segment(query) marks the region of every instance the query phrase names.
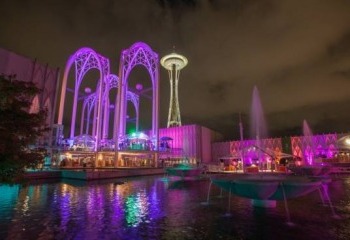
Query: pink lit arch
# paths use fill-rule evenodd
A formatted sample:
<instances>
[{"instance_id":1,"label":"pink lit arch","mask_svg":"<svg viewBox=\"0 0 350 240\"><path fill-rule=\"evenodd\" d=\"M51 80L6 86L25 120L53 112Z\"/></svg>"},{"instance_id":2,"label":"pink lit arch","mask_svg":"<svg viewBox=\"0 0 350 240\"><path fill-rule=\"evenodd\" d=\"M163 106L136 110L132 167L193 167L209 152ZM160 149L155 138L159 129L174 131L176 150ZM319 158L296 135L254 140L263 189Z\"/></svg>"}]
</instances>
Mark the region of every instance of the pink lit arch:
<instances>
[{"instance_id":1,"label":"pink lit arch","mask_svg":"<svg viewBox=\"0 0 350 240\"><path fill-rule=\"evenodd\" d=\"M142 42L138 42L134 44L128 49L123 50L120 58L119 76L121 81L119 83L118 94L116 100L116 105L117 107L115 112L114 139L116 143L118 140L117 136L121 137L125 136L126 132L126 116L127 102L128 82L128 78L132 70L135 66L140 65L144 66L148 72L150 76L152 84L152 90L153 94L152 101L152 123L151 138L156 141L154 146L157 146L158 136L158 119L159 111L158 107L159 95L159 61L158 54L153 51L148 45Z\"/></svg>"},{"instance_id":2,"label":"pink lit arch","mask_svg":"<svg viewBox=\"0 0 350 240\"><path fill-rule=\"evenodd\" d=\"M78 97L79 89L85 75L88 71L92 69L96 69L100 71L100 76L98 82L98 88L97 90L98 94L96 100L98 104L95 104L94 116L93 127L94 129L93 134L96 140L96 145L95 149L96 151L101 138L102 112L102 101L100 101L102 98L104 86L104 82L106 77L109 73L109 60L101 55L98 54L93 50L89 48L81 48L72 55L70 57L66 65L63 78L61 95L59 108L58 123L60 125L62 125L63 115L64 112L65 96L67 88L67 81L69 72L73 64L75 65L75 72L74 95L71 123L70 133L70 137L72 140L75 136L75 131L76 117Z\"/></svg>"},{"instance_id":3,"label":"pink lit arch","mask_svg":"<svg viewBox=\"0 0 350 240\"><path fill-rule=\"evenodd\" d=\"M103 103L104 108L103 127L103 139L108 139L109 126L110 112L110 104L109 93L112 88L118 88L119 82L119 77L113 74L109 74L106 79L106 84L103 98L104 100L104 105ZM135 109L136 115L136 131L138 130L139 120L139 96L133 92L127 91L126 101L131 101Z\"/></svg>"}]
</instances>

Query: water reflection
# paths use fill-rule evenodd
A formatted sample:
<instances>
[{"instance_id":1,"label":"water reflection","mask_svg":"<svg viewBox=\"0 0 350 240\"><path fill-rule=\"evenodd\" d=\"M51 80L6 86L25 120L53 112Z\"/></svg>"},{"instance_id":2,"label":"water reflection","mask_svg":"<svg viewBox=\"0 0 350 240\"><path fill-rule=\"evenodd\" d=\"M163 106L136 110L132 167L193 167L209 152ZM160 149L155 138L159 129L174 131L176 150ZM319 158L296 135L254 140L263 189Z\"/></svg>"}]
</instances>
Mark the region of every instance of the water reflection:
<instances>
[{"instance_id":1,"label":"water reflection","mask_svg":"<svg viewBox=\"0 0 350 240\"><path fill-rule=\"evenodd\" d=\"M224 218L223 214L227 211L227 194L222 198L213 198L212 205L205 207L199 204L206 199L208 180L178 181L165 181L160 177L142 177L144 178L123 179L124 184L116 184L112 181L86 182L66 180L61 182L41 183L31 183L26 186L14 185L0 185L0 239L177 239L252 239L256 238L269 239L278 236L282 238L307 239L324 237L330 239L345 239L350 233L350 177L344 177L333 181L329 188L333 202L339 214L344 218L340 221L332 219L329 209L320 207L318 194L290 201L289 204L293 220L298 223L297 227L290 229L284 224L285 218L283 204L278 204L276 209L261 210L251 207L249 200L232 196L231 218ZM214 188L212 195L220 195L220 190Z\"/></svg>"},{"instance_id":2,"label":"water reflection","mask_svg":"<svg viewBox=\"0 0 350 240\"><path fill-rule=\"evenodd\" d=\"M2 222L6 220L10 220L12 217L13 212L11 206L15 205L16 201L17 202L19 191L20 190L19 185L11 185L13 186L5 185L0 185L0 221Z\"/></svg>"},{"instance_id":3,"label":"water reflection","mask_svg":"<svg viewBox=\"0 0 350 240\"><path fill-rule=\"evenodd\" d=\"M142 193L137 193L137 195L128 196L125 203L126 219L128 226L133 226L133 227L137 226L141 221L142 223L142 219L145 218L148 213L148 208L149 204L147 201L147 197L145 193L141 192Z\"/></svg>"}]
</instances>

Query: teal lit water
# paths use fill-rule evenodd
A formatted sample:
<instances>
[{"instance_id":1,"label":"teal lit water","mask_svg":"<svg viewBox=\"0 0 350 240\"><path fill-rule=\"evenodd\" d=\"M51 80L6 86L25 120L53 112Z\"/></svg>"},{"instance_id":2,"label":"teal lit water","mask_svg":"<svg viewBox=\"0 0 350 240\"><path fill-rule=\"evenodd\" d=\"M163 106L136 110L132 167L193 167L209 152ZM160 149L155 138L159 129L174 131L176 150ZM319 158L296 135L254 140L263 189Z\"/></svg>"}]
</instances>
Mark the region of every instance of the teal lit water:
<instances>
[{"instance_id":1,"label":"teal lit water","mask_svg":"<svg viewBox=\"0 0 350 240\"><path fill-rule=\"evenodd\" d=\"M67 180L56 182L35 182L25 185L0 185L0 239L158 239L305 239L350 239L350 176L343 176L334 180L329 186L330 195L340 219L333 219L330 208L322 206L318 191L307 196L288 201L292 221L295 226L287 226L283 202L278 202L277 207L272 209L264 209L252 207L249 199L231 196L231 216L225 217L228 206L228 195L224 192L223 197L218 197L221 191L213 186L211 204L207 206L201 204L206 198L209 183L208 179L197 180L179 181L174 177L168 182L158 176L123 179L124 184L115 184L116 180L97 182L86 182Z\"/></svg>"}]
</instances>

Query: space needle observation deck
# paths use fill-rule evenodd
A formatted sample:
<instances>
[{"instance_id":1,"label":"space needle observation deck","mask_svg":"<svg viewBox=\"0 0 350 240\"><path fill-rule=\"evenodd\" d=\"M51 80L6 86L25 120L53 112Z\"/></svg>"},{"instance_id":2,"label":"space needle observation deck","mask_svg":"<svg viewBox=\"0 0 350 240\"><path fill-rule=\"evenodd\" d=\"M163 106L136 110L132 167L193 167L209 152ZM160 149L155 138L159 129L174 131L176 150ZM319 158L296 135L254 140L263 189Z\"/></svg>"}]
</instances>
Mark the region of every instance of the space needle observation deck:
<instances>
[{"instance_id":1,"label":"space needle observation deck","mask_svg":"<svg viewBox=\"0 0 350 240\"><path fill-rule=\"evenodd\" d=\"M167 127L169 128L170 127L181 126L181 120L179 104L178 97L178 86L180 71L182 69L188 64L188 62L187 58L181 55L175 53L171 53L171 54L164 56L160 61L161 65L166 69L168 70L170 82L170 101L168 118Z\"/></svg>"}]
</instances>

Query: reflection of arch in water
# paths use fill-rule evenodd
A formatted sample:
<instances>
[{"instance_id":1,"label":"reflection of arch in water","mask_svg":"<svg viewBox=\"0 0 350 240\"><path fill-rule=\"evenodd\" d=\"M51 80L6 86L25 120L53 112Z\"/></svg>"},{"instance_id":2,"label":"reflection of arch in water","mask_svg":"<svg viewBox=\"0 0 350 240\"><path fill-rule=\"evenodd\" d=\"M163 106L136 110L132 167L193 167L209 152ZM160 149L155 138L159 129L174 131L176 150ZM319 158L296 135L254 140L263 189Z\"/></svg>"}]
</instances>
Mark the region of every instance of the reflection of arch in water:
<instances>
[{"instance_id":1,"label":"reflection of arch in water","mask_svg":"<svg viewBox=\"0 0 350 240\"><path fill-rule=\"evenodd\" d=\"M73 64L75 65L75 74L74 91L73 106L71 122L70 134L70 138L73 139L75 135L75 129L77 108L79 89L84 77L88 71L92 69L96 69L99 71L100 75L97 86L98 86L97 91L95 107L94 114L93 129L95 129L94 134L96 137L96 147L98 146L101 135L102 103L103 102L99 100L103 98L102 97L104 85L104 81L106 77L109 73L109 60L101 55L98 54L93 50L89 48L81 48L72 55L70 57L66 65L63 78L61 95L59 108L58 123L60 125L62 125L63 115L64 111L65 97L67 86L67 81L69 72Z\"/></svg>"},{"instance_id":2,"label":"reflection of arch in water","mask_svg":"<svg viewBox=\"0 0 350 240\"><path fill-rule=\"evenodd\" d=\"M148 72L150 76L152 84L152 125L151 138L158 139L158 110L159 90L158 92L159 82L158 80L159 76L159 63L158 54L154 52L147 44L140 42L134 44L128 49L124 50L121 55L119 73L120 79L116 104L117 107L115 113L114 138L117 142L117 134L119 138L126 135L126 120L127 98L128 78L132 70L135 66L140 65L144 66Z\"/></svg>"}]
</instances>

